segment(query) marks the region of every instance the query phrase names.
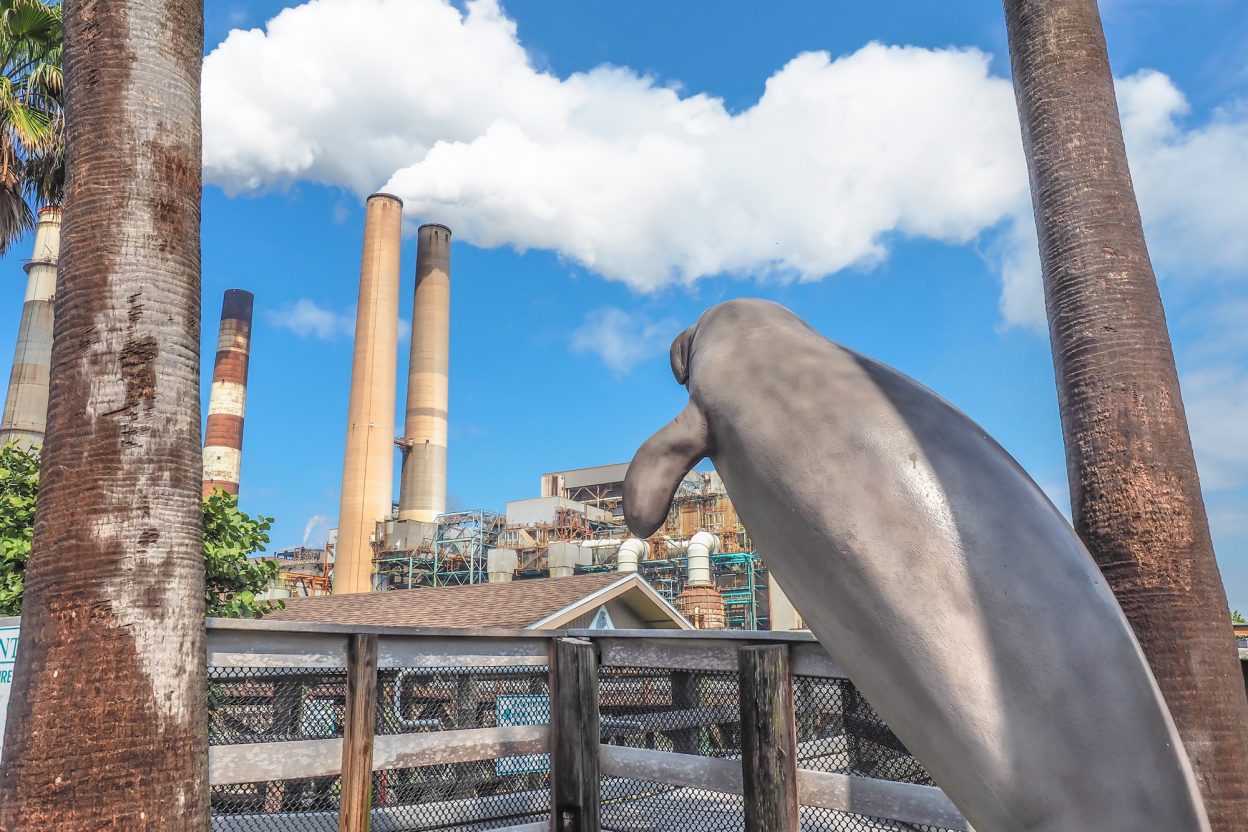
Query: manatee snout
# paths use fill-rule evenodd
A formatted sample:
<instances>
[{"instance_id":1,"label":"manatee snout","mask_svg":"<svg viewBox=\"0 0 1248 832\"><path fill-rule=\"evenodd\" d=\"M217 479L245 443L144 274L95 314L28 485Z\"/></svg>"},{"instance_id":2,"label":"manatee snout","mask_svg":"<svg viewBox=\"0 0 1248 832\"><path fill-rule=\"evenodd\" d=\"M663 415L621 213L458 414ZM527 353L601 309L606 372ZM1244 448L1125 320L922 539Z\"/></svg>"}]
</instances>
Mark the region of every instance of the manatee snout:
<instances>
[{"instance_id":1,"label":"manatee snout","mask_svg":"<svg viewBox=\"0 0 1248 832\"><path fill-rule=\"evenodd\" d=\"M674 339L670 349L670 362L673 375L679 384L684 385L688 384L690 358L694 339L698 325L694 324L684 330Z\"/></svg>"}]
</instances>

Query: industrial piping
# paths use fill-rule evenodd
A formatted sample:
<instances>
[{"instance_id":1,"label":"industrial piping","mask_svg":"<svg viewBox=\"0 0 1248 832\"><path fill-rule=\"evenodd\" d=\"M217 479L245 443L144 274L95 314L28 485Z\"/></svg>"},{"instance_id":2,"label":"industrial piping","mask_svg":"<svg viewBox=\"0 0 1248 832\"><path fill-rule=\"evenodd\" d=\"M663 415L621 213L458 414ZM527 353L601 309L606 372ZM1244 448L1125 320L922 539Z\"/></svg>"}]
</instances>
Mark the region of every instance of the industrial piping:
<instances>
[{"instance_id":1,"label":"industrial piping","mask_svg":"<svg viewBox=\"0 0 1248 832\"><path fill-rule=\"evenodd\" d=\"M208 496L218 489L234 496L238 494L241 470L241 456L254 296L249 291L231 288L224 293L205 433L203 455L203 495Z\"/></svg>"},{"instance_id":2,"label":"industrial piping","mask_svg":"<svg viewBox=\"0 0 1248 832\"><path fill-rule=\"evenodd\" d=\"M60 244L61 213L59 207L49 206L39 210L33 256L24 268L28 275L27 286L13 364L2 418L0 422L0 443L15 442L26 448L43 443L46 426L54 314L53 309Z\"/></svg>"},{"instance_id":3,"label":"industrial piping","mask_svg":"<svg viewBox=\"0 0 1248 832\"><path fill-rule=\"evenodd\" d=\"M444 225L426 224L418 229L417 263L414 296L404 435L398 443L403 451L398 519L432 522L445 511L449 377L450 255L451 231Z\"/></svg>"},{"instance_id":4,"label":"industrial piping","mask_svg":"<svg viewBox=\"0 0 1248 832\"><path fill-rule=\"evenodd\" d=\"M723 599L713 580L711 556L719 550L719 540L717 536L705 531L699 531L686 541L666 540L670 552L683 552L687 555L688 584L674 601L674 605L697 629L722 629L727 625Z\"/></svg>"},{"instance_id":5,"label":"industrial piping","mask_svg":"<svg viewBox=\"0 0 1248 832\"><path fill-rule=\"evenodd\" d=\"M394 454L399 279L402 201L389 194L374 194L367 200L341 497L332 587L333 594L363 593L372 590L373 536L377 522L386 518L391 509Z\"/></svg>"},{"instance_id":6,"label":"industrial piping","mask_svg":"<svg viewBox=\"0 0 1248 832\"><path fill-rule=\"evenodd\" d=\"M638 538L628 538L621 543L617 553L617 572L637 572L639 568L639 562L647 557L649 552L649 544L645 541Z\"/></svg>"},{"instance_id":7,"label":"industrial piping","mask_svg":"<svg viewBox=\"0 0 1248 832\"><path fill-rule=\"evenodd\" d=\"M688 576L690 584L710 584L712 580L711 563L711 555L717 552L719 548L719 541L717 536L709 532L699 531L689 539L686 550L688 561Z\"/></svg>"}]
</instances>

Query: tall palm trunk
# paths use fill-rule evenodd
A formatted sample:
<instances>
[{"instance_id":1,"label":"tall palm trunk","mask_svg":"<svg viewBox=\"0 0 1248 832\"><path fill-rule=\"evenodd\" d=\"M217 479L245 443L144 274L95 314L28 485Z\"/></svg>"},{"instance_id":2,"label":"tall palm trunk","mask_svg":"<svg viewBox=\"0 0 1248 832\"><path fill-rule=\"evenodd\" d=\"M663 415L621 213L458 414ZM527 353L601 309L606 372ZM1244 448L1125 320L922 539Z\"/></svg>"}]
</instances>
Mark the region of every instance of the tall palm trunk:
<instances>
[{"instance_id":1,"label":"tall palm trunk","mask_svg":"<svg viewBox=\"0 0 1248 832\"><path fill-rule=\"evenodd\" d=\"M69 0L66 9L66 52L68 170L47 431L33 550L27 572L21 638L0 777L0 830L202 830L207 828L204 605L199 433L200 189L200 71L202 51L202 7L199 0Z\"/></svg>"},{"instance_id":2,"label":"tall palm trunk","mask_svg":"<svg viewBox=\"0 0 1248 832\"><path fill-rule=\"evenodd\" d=\"M1127 163L1103 32L1095 0L1004 0L1013 74L1030 176L1076 528L1096 558L1136 632L1172 712L1198 776L1215 830L1248 830L1248 709L1222 582L1211 542L1162 304L1147 251Z\"/></svg>"}]
</instances>

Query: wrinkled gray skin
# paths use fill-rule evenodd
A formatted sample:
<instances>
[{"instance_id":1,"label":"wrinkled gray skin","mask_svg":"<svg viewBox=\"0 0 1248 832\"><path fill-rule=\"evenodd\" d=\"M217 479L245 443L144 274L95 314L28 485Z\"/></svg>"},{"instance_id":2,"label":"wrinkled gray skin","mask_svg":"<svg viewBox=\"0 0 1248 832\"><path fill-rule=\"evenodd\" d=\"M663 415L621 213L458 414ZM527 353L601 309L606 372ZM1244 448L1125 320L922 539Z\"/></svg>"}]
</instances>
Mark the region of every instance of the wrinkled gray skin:
<instances>
[{"instance_id":1,"label":"wrinkled gray skin","mask_svg":"<svg viewBox=\"0 0 1248 832\"><path fill-rule=\"evenodd\" d=\"M685 410L637 451L624 486L625 515L632 532L645 538L661 526L680 478L703 457L711 457L760 553L818 639L979 832L1198 832L1209 828L1192 773L1170 716L1129 625L1094 562L1069 525L1017 463L974 422L929 390L889 367L830 342L784 308L761 300L734 300L712 308L672 343L672 370L691 395Z\"/></svg>"}]
</instances>

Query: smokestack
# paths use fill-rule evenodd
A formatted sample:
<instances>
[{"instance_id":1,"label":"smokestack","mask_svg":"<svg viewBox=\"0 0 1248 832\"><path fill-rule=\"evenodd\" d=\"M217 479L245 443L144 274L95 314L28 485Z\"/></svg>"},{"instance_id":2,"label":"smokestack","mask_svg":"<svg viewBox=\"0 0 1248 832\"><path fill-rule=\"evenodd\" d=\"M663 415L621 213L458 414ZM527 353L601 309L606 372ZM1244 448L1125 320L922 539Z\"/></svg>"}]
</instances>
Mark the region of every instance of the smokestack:
<instances>
[{"instance_id":1,"label":"smokestack","mask_svg":"<svg viewBox=\"0 0 1248 832\"><path fill-rule=\"evenodd\" d=\"M53 300L56 289L57 260L59 256L61 215L59 206L48 206L39 211L32 259L25 266L28 279L18 338L3 415L0 421L0 443L15 441L24 447L43 444L48 403L51 349L53 334Z\"/></svg>"},{"instance_id":2,"label":"smokestack","mask_svg":"<svg viewBox=\"0 0 1248 832\"><path fill-rule=\"evenodd\" d=\"M230 289L224 293L212 385L210 393L203 452L203 495L208 496L218 489L237 496L239 490L243 428L254 295L246 290Z\"/></svg>"},{"instance_id":3,"label":"smokestack","mask_svg":"<svg viewBox=\"0 0 1248 832\"><path fill-rule=\"evenodd\" d=\"M399 507L399 519L432 522L446 510L446 479L450 293L450 253L451 231L443 225L427 224L419 228L405 425Z\"/></svg>"},{"instance_id":4,"label":"smokestack","mask_svg":"<svg viewBox=\"0 0 1248 832\"><path fill-rule=\"evenodd\" d=\"M377 522L388 516L391 509L395 428L394 421L397 362L398 297L402 201L389 194L373 194L367 202L340 509L332 588L333 594L371 592L373 553L371 540Z\"/></svg>"}]
</instances>

